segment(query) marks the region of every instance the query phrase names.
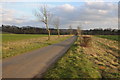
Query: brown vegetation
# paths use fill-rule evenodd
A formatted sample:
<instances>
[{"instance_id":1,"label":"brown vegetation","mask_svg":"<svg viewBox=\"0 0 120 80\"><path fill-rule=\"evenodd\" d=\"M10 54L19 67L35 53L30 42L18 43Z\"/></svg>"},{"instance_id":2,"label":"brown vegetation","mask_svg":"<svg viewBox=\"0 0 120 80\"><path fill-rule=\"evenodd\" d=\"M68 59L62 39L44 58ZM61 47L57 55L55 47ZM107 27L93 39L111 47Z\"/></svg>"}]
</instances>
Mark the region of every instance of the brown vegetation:
<instances>
[{"instance_id":1,"label":"brown vegetation","mask_svg":"<svg viewBox=\"0 0 120 80\"><path fill-rule=\"evenodd\" d=\"M109 78L107 77L111 78L115 78L120 77L120 73L119 75L120 70L118 69L119 67L118 57L119 57L118 53L120 50L119 51L117 44L118 46L117 41L114 41L106 39L99 38L91 36L92 40L92 46L88 47L83 47L83 49L84 53L90 56L92 58L90 58L96 65L97 63L97 65L101 72L102 76L106 78L106 77Z\"/></svg>"},{"instance_id":2,"label":"brown vegetation","mask_svg":"<svg viewBox=\"0 0 120 80\"><path fill-rule=\"evenodd\" d=\"M86 36L82 36L82 40L80 46L85 47L91 46L91 37Z\"/></svg>"}]
</instances>

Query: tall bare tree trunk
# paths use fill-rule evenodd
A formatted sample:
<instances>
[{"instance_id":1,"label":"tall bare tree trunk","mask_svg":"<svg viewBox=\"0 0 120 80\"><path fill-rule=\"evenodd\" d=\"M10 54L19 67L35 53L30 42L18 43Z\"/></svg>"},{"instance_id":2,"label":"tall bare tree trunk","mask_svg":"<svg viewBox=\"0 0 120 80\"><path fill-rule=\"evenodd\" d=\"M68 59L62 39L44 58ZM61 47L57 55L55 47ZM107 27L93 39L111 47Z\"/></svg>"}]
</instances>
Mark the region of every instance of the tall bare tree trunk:
<instances>
[{"instance_id":1,"label":"tall bare tree trunk","mask_svg":"<svg viewBox=\"0 0 120 80\"><path fill-rule=\"evenodd\" d=\"M48 24L50 20L51 16L51 14L48 10L48 9L47 5L44 5L40 7L42 8L38 10L40 11L35 12L35 15L38 19L39 20L45 24L47 32L48 32L48 40L50 40L50 30Z\"/></svg>"},{"instance_id":2,"label":"tall bare tree trunk","mask_svg":"<svg viewBox=\"0 0 120 80\"><path fill-rule=\"evenodd\" d=\"M60 18L59 17L55 17L53 21L53 24L56 29L58 37L59 39L60 37L60 32L59 28L60 24Z\"/></svg>"},{"instance_id":3,"label":"tall bare tree trunk","mask_svg":"<svg viewBox=\"0 0 120 80\"><path fill-rule=\"evenodd\" d=\"M72 35L72 26L70 24L69 29L70 35Z\"/></svg>"},{"instance_id":4,"label":"tall bare tree trunk","mask_svg":"<svg viewBox=\"0 0 120 80\"><path fill-rule=\"evenodd\" d=\"M80 41L80 45L82 43L82 39L81 28L79 33Z\"/></svg>"},{"instance_id":5,"label":"tall bare tree trunk","mask_svg":"<svg viewBox=\"0 0 120 80\"><path fill-rule=\"evenodd\" d=\"M60 37L60 32L58 28L57 33L58 31L58 37Z\"/></svg>"},{"instance_id":6,"label":"tall bare tree trunk","mask_svg":"<svg viewBox=\"0 0 120 80\"><path fill-rule=\"evenodd\" d=\"M50 40L50 30L48 30L48 40Z\"/></svg>"},{"instance_id":7,"label":"tall bare tree trunk","mask_svg":"<svg viewBox=\"0 0 120 80\"><path fill-rule=\"evenodd\" d=\"M46 26L48 33L48 40L50 40L50 31L48 27L48 24L46 24Z\"/></svg>"},{"instance_id":8,"label":"tall bare tree trunk","mask_svg":"<svg viewBox=\"0 0 120 80\"><path fill-rule=\"evenodd\" d=\"M80 44L82 43L82 36L80 27L78 27L77 30L77 32Z\"/></svg>"}]
</instances>

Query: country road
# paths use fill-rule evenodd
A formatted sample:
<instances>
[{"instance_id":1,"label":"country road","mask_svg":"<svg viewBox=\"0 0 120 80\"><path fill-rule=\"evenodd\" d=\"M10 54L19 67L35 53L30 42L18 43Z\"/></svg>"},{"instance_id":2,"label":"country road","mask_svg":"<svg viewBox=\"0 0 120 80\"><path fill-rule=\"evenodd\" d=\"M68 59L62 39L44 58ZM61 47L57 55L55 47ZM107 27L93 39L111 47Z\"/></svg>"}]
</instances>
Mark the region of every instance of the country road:
<instances>
[{"instance_id":1,"label":"country road","mask_svg":"<svg viewBox=\"0 0 120 80\"><path fill-rule=\"evenodd\" d=\"M67 51L74 42L75 41L77 37L75 36L72 37L62 42L55 44L42 48L39 49L34 51L23 54L8 58L4 59L3 58L2 65L2 71L3 69L2 76L4 78L32 78L36 76L37 75L41 76L51 64L52 64Z\"/></svg>"}]
</instances>

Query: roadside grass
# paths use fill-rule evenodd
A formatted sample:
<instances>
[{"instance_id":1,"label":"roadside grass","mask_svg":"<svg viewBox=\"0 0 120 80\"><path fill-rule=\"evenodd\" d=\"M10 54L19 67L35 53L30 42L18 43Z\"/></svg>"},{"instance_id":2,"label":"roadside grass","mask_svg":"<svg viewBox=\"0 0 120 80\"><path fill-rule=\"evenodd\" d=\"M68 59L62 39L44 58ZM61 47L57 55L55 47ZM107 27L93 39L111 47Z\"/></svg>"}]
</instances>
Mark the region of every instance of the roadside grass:
<instances>
[{"instance_id":1,"label":"roadside grass","mask_svg":"<svg viewBox=\"0 0 120 80\"><path fill-rule=\"evenodd\" d=\"M115 79L115 80L120 78L120 75L119 70L120 72L119 65L119 56L117 54L119 51L120 50L116 47L119 45L115 44L119 41L115 41L102 38L91 36L92 37L92 41L91 46L85 47L77 46L81 44L78 44L79 40L77 40L64 56L58 60L59 61L52 66L48 70L43 76L43 78L65 78L72 79L74 78L89 79L87 78L91 79L96 78L94 79L99 79L99 78L107 80L110 79ZM111 44L113 45L110 45Z\"/></svg>"},{"instance_id":2,"label":"roadside grass","mask_svg":"<svg viewBox=\"0 0 120 80\"><path fill-rule=\"evenodd\" d=\"M104 38L112 40L120 41L120 35L97 35L97 37Z\"/></svg>"},{"instance_id":3,"label":"roadside grass","mask_svg":"<svg viewBox=\"0 0 120 80\"><path fill-rule=\"evenodd\" d=\"M76 41L69 50L63 57L59 59L57 63L50 68L44 75L43 78L101 78L101 76L98 70L97 66L93 65L95 64L93 63L89 60L89 56L85 54L84 53L82 47L78 46L78 41Z\"/></svg>"},{"instance_id":4,"label":"roadside grass","mask_svg":"<svg viewBox=\"0 0 120 80\"><path fill-rule=\"evenodd\" d=\"M27 34L29 35L25 34L25 35L23 34L18 35L20 34L12 34L12 37L7 38L9 39L7 40L6 41L7 37L6 39L5 36L2 42L2 58L5 58L13 56L20 54L29 52L33 50L47 46L53 44L63 41L69 38L71 36L61 36L61 38L58 38L57 35L51 35L51 39L49 42L47 39L47 35L33 35ZM6 37L9 36L7 33ZM14 39L15 36L15 41ZM9 35L11 36L11 34ZM21 36L23 35L23 37Z\"/></svg>"}]
</instances>

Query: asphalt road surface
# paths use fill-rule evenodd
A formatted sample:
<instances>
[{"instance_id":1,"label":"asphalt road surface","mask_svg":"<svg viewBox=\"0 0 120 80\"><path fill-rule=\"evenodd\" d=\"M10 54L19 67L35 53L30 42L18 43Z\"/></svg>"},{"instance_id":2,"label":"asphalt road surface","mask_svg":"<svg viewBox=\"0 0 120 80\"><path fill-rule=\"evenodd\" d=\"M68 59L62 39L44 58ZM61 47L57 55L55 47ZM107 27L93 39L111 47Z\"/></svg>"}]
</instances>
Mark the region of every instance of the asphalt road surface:
<instances>
[{"instance_id":1,"label":"asphalt road surface","mask_svg":"<svg viewBox=\"0 0 120 80\"><path fill-rule=\"evenodd\" d=\"M34 51L23 54L8 58L4 59L3 58L2 65L2 71L3 69L2 76L4 78L32 78L39 75L40 76L46 71L49 66L50 68L51 63L52 64L67 51L74 42L76 40L76 36L74 36L64 41L57 44L55 44L42 48L39 49Z\"/></svg>"}]
</instances>

